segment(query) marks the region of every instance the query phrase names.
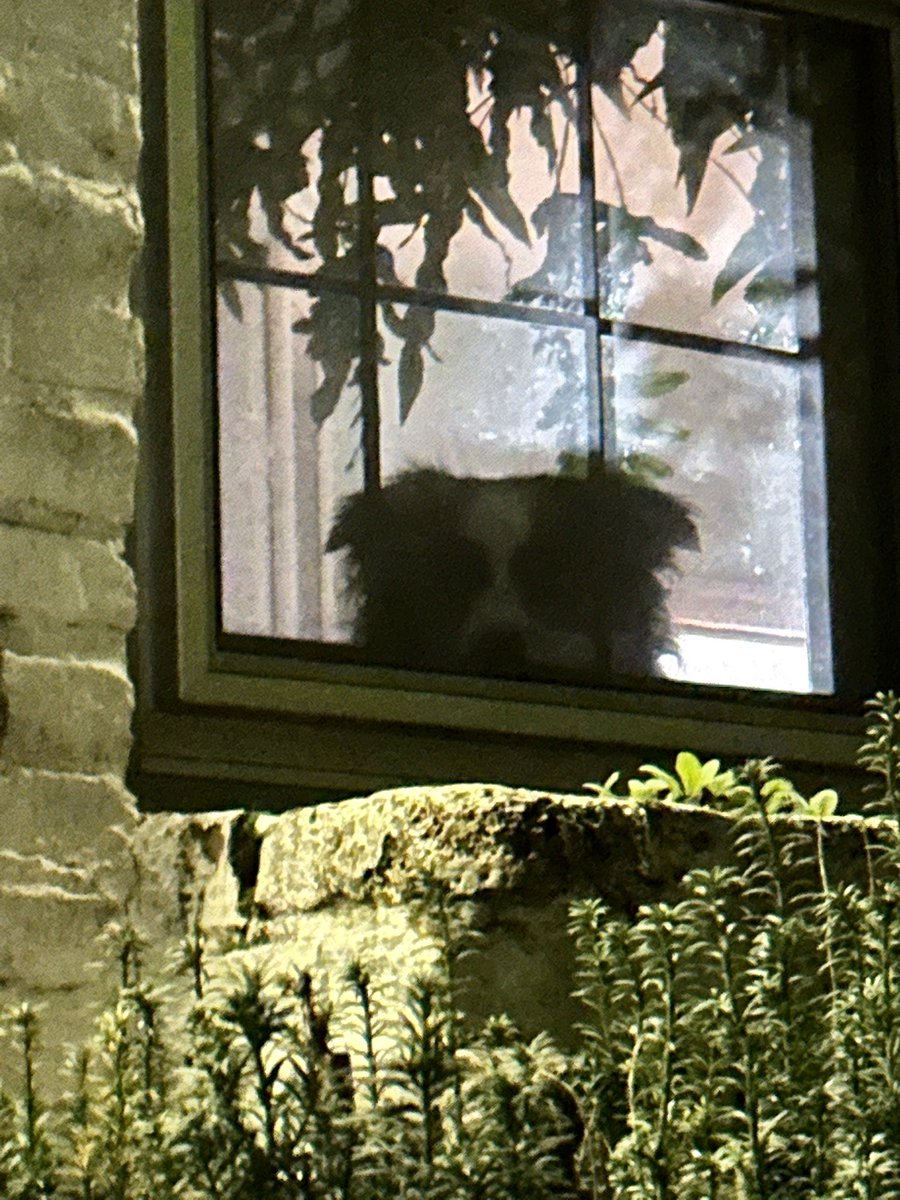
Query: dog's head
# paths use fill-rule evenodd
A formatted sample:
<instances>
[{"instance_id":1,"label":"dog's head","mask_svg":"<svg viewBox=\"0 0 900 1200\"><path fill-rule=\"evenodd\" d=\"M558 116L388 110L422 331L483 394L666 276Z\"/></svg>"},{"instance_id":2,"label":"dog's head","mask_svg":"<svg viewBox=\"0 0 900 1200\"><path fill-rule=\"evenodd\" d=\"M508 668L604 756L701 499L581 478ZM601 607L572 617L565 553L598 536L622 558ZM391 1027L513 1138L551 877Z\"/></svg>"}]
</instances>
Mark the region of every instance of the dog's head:
<instances>
[{"instance_id":1,"label":"dog's head","mask_svg":"<svg viewBox=\"0 0 900 1200\"><path fill-rule=\"evenodd\" d=\"M590 463L587 477L541 476L494 479L460 479L435 470L411 471L377 491L351 496L341 508L326 549L347 549L350 584L359 604L355 638L376 662L436 671L518 678L599 682L615 674L653 674L658 655L670 645L664 591L657 572L671 565L675 547L697 547L697 531L684 506L677 500L599 461Z\"/></svg>"}]
</instances>

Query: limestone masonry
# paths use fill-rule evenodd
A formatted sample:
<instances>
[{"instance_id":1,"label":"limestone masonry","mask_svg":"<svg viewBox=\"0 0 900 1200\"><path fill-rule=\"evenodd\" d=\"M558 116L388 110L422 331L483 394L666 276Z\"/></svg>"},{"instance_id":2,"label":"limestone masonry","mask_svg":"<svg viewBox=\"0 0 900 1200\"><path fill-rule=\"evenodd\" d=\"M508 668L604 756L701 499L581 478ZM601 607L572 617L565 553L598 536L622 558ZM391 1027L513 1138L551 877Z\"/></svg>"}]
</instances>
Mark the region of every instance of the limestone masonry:
<instances>
[{"instance_id":1,"label":"limestone masonry","mask_svg":"<svg viewBox=\"0 0 900 1200\"><path fill-rule=\"evenodd\" d=\"M50 1039L79 1035L88 1020L83 1002L106 994L106 984L89 965L96 956L95 935L114 912L131 861L121 835L137 822L134 804L122 782L129 747L132 688L125 669L125 638L135 619L135 585L123 555L124 534L132 515L137 439L133 418L144 382L141 328L130 308L129 293L139 262L142 222L136 186L140 148L135 3L125 0L6 0L0 6L0 427L0 637L6 722L0 754L0 1003L36 998L45 1006L44 1025Z\"/></svg>"}]
</instances>

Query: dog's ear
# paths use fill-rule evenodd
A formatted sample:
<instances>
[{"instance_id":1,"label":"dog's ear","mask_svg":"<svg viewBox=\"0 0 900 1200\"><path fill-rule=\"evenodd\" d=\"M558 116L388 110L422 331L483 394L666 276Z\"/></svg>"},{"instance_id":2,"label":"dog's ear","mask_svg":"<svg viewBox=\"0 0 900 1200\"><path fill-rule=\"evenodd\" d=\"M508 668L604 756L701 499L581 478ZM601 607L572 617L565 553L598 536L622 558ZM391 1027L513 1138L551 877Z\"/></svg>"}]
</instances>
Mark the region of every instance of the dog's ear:
<instances>
[{"instance_id":1,"label":"dog's ear","mask_svg":"<svg viewBox=\"0 0 900 1200\"><path fill-rule=\"evenodd\" d=\"M462 485L460 481L434 470L425 469L407 472L380 488L354 494L345 499L340 506L325 546L326 552L348 547L354 557L359 558L367 554L370 548L381 558L390 561L391 554L405 545L407 554L421 540L434 541L436 525L455 516Z\"/></svg>"},{"instance_id":2,"label":"dog's ear","mask_svg":"<svg viewBox=\"0 0 900 1200\"><path fill-rule=\"evenodd\" d=\"M698 550L700 546L698 532L690 510L681 500L597 457L592 457L588 464L587 481L591 486L597 515L595 528L607 530L632 564L645 569L655 570L671 565L673 551L677 548Z\"/></svg>"},{"instance_id":3,"label":"dog's ear","mask_svg":"<svg viewBox=\"0 0 900 1200\"><path fill-rule=\"evenodd\" d=\"M461 481L432 470L418 470L405 473L381 487L349 496L340 506L325 546L326 551L346 550L347 580L350 590L362 598L370 622L373 614L385 609L396 610L405 604L414 580L420 589L424 581L432 581L446 566L446 557L442 549L455 520L464 485Z\"/></svg>"},{"instance_id":4,"label":"dog's ear","mask_svg":"<svg viewBox=\"0 0 900 1200\"><path fill-rule=\"evenodd\" d=\"M633 502L629 506L632 528L629 532L635 544L643 547L647 565L654 570L672 565L673 552L677 549L700 550L698 530L689 509L682 501L665 492L632 479L626 479L625 484Z\"/></svg>"},{"instance_id":5,"label":"dog's ear","mask_svg":"<svg viewBox=\"0 0 900 1200\"><path fill-rule=\"evenodd\" d=\"M325 546L325 551L330 552L349 547L354 548L364 544L369 530L378 527L378 518L385 506L382 491L358 493L345 498L339 506Z\"/></svg>"},{"instance_id":6,"label":"dog's ear","mask_svg":"<svg viewBox=\"0 0 900 1200\"><path fill-rule=\"evenodd\" d=\"M358 595L366 605L378 606L379 599L391 593L392 581L397 571L403 570L408 552L408 539L398 518L392 489L372 490L349 496L340 506L325 546L326 552L341 550L346 552L346 579L350 592Z\"/></svg>"}]
</instances>

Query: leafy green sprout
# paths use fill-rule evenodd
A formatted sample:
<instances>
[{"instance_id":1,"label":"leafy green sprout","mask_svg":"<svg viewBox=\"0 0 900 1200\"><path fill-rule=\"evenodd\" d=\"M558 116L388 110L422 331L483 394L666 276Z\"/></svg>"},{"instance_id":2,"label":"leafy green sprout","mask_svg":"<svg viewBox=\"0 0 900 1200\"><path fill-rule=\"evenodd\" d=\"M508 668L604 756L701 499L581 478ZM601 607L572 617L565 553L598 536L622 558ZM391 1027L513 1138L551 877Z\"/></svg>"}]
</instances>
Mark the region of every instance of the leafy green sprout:
<instances>
[{"instance_id":1,"label":"leafy green sprout","mask_svg":"<svg viewBox=\"0 0 900 1200\"><path fill-rule=\"evenodd\" d=\"M653 764L642 764L638 770L647 777L627 781L627 794L616 793L615 788L621 777L621 772L614 772L602 783L584 783L584 789L608 800L618 801L627 800L640 804L661 800L688 805L706 805L717 808L734 809L744 805L752 793L735 768L721 770L720 759L711 759L704 762L693 752L683 751L677 755L673 773ZM788 778L775 776L765 780L760 789L768 815L784 812L819 819L833 816L839 803L837 791L829 788L820 790L807 800Z\"/></svg>"}]
</instances>

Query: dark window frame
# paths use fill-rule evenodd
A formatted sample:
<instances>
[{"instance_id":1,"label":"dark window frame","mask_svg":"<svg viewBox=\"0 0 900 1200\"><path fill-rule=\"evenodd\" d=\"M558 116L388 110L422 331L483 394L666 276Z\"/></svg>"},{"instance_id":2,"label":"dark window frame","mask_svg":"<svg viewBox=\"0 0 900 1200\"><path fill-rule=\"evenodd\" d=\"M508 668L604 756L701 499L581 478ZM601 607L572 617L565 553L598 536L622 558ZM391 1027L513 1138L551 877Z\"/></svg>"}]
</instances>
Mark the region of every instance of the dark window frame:
<instances>
[{"instance_id":1,"label":"dark window frame","mask_svg":"<svg viewBox=\"0 0 900 1200\"><path fill-rule=\"evenodd\" d=\"M142 0L141 35L146 140L141 193L150 219L141 302L147 328L148 386L143 409L137 521L129 543L140 586L139 617L130 652L137 688L134 749L129 778L145 806L209 807L244 803L269 808L398 784L460 779L487 779L540 787L573 788L611 768L683 748L737 758L766 752L798 767L813 779L851 769L861 728L860 702L872 687L896 683L877 674L900 662L900 488L888 486L891 470L900 475L898 355L891 343L890 318L899 312L894 255L871 263L880 274L865 336L886 351L867 390L876 398L863 414L851 410L828 416L829 466L863 479L868 456L880 485L858 500L859 513L831 529L832 562L856 565L832 570L837 607L844 617L834 628L838 661L859 665L856 678L845 673L841 697L781 696L653 680L626 692L447 678L272 654L273 640L225 639L217 633L215 516L208 501L215 450L211 306L202 95L197 86L197 47L203 32L202 5ZM772 0L769 9L840 17L887 31L891 78L900 80L900 13L895 3L847 0ZM821 294L824 325L833 327L842 302L841 272L833 264ZM836 219L817 235L822 246L859 236L861 223ZM841 393L840 355L825 361L825 395ZM896 196L895 165L879 160L878 194ZM878 97L897 138L900 107L895 93ZM379 286L380 293L399 302L422 301L420 291ZM442 308L483 306L442 296L434 299ZM861 602L858 575L878 580ZM821 132L838 151L841 132ZM861 543L860 529L872 530L873 542ZM683 338L653 331L654 341ZM889 217L896 241L896 202Z\"/></svg>"}]
</instances>

